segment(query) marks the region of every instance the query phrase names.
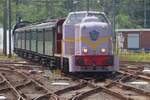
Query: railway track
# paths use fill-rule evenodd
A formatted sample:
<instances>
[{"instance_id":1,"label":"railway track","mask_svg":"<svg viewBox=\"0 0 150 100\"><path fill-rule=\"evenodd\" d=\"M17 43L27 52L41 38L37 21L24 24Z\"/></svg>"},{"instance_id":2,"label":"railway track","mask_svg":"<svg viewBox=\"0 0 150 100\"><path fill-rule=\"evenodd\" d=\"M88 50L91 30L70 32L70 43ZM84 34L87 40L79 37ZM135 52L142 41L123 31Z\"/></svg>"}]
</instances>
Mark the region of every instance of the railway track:
<instances>
[{"instance_id":1,"label":"railway track","mask_svg":"<svg viewBox=\"0 0 150 100\"><path fill-rule=\"evenodd\" d=\"M36 78L34 74L33 77L27 72L26 67L30 67L27 69L35 69L36 67L33 68L29 65L31 64L21 63L7 62L6 65L3 61L2 64L0 66L0 74L2 75L2 79L1 77L0 80L3 80L3 78L9 82L13 88L17 93L16 93L19 98L22 98L18 100L58 100L58 99L60 100L63 98L59 97L58 97L57 93L61 93L59 92L65 90L65 88L78 87L79 84L80 86L80 80L75 80L70 77L63 76L58 78L54 77L47 82L44 81L47 81L43 79L46 79L42 77L39 81L37 76ZM5 87L0 87L1 90L5 90L5 92L7 88L10 89L7 87L6 89L2 89ZM2 94L7 98L9 98L6 94ZM25 71L19 70L21 69L25 69ZM11 96L15 98L15 96L11 95ZM11 99L13 100L17 100L18 99ZM4 85L4 84L5 83L1 84ZM56 93L56 91L58 92ZM12 93L14 93L13 91ZM55 93L57 94L53 94ZM49 87L46 87L47 86Z\"/></svg>"},{"instance_id":2,"label":"railway track","mask_svg":"<svg viewBox=\"0 0 150 100\"><path fill-rule=\"evenodd\" d=\"M3 96L7 98L7 100L150 100L150 80L148 76L143 74L140 74L140 67L139 70L134 70L132 69L127 71L124 64L124 69L123 69L110 77L105 79L99 78L100 75L88 77L87 76L83 77L84 75L77 77L77 75L66 75L68 76L63 75L51 77L50 79L45 78L41 75L36 74L34 75L27 73L27 70L36 69L42 69L38 67L40 66L36 66L33 64L21 63L17 62L17 63L12 62L6 63L6 65L3 61L0 67L0 96ZM143 84L138 84L141 82ZM25 69L25 71L23 70L21 69Z\"/></svg>"},{"instance_id":3,"label":"railway track","mask_svg":"<svg viewBox=\"0 0 150 100\"><path fill-rule=\"evenodd\" d=\"M63 75L60 77L56 77L52 79L51 80L50 78L48 83L42 79L36 80L39 81L44 85L50 87L50 90L59 97L59 100L74 100L89 99L87 98L93 97L91 98L94 100L93 98L97 99L95 98L100 98L103 97L103 99L102 100L108 99L112 100L112 96L114 99L115 100L124 100L121 98L125 98L123 97L118 94L114 93L103 86L102 85L100 86L95 85L95 81L91 76L91 78L89 77L90 78L84 77L80 77L80 74L79 76L80 78L77 77L77 74L76 76L72 75L63 76ZM44 100L46 100L50 99L50 95L48 94L46 95L41 96L42 98L37 98L37 100L43 100L41 99L43 98L47 98ZM120 79L120 78L116 78L116 80ZM90 93L90 97L89 97L89 93ZM44 81L44 83L41 82ZM104 83L105 85L107 84L105 83ZM117 76L119 77L119 75ZM92 83L93 81L94 83ZM126 98L125 100L127 100Z\"/></svg>"},{"instance_id":4,"label":"railway track","mask_svg":"<svg viewBox=\"0 0 150 100\"><path fill-rule=\"evenodd\" d=\"M111 79L107 80L94 83L96 82L93 82L92 84L94 88L95 85L95 88L89 91L87 91L78 95L73 98L76 98L72 100L82 100L80 99L87 100L106 100L104 99L109 100L150 100L150 93L149 91L145 91L144 89L137 88L137 87L125 84L126 83L122 81L125 77L119 80L109 80ZM102 99L97 99L100 98Z\"/></svg>"},{"instance_id":5,"label":"railway track","mask_svg":"<svg viewBox=\"0 0 150 100\"><path fill-rule=\"evenodd\" d=\"M0 95L8 99L5 100L36 100L36 99L41 97L42 99L43 95L51 94L52 99L50 100L57 100L55 95L53 94L46 88L33 79L22 72L21 72L16 69L12 67L14 66L4 66L2 67L1 65L0 70L0 74L1 78L0 79L2 80L0 86L0 93L1 93Z\"/></svg>"},{"instance_id":6,"label":"railway track","mask_svg":"<svg viewBox=\"0 0 150 100\"><path fill-rule=\"evenodd\" d=\"M8 80L1 72L0 76L3 80L1 83L0 88L1 86L0 91L2 97L3 95L3 98L6 98L3 100L8 100L6 99L10 100L24 100L24 99L15 88Z\"/></svg>"},{"instance_id":7,"label":"railway track","mask_svg":"<svg viewBox=\"0 0 150 100\"><path fill-rule=\"evenodd\" d=\"M89 84L92 83L93 89L88 91L84 91L83 93L79 93L78 95L75 95L73 100L79 100L83 99L87 100L92 98L92 100L96 99L97 100L96 98L100 98L103 97L103 99L102 100L108 99L108 98L112 100L112 96L114 98L115 98L114 100L146 100L150 100L150 90L149 92L150 86L150 81L149 77L142 76L135 73L131 73L124 71L118 71L115 76L110 77L106 80L102 80L92 79L88 81ZM107 96L103 96L100 94L107 94ZM141 81L141 84L138 84L138 82L140 83ZM134 84L129 84L129 83L133 83ZM132 80L133 82L130 81ZM111 98L109 98L110 96ZM104 98L105 97L107 98Z\"/></svg>"},{"instance_id":8,"label":"railway track","mask_svg":"<svg viewBox=\"0 0 150 100\"><path fill-rule=\"evenodd\" d=\"M85 83L80 85L75 86L77 87L72 87L66 88L62 90L56 92L54 93L60 96L61 100L95 100L150 100L150 92L146 92L146 91L136 87L125 84L124 79L131 74L123 72L125 73L118 72L115 78L110 77L110 79L104 80L97 80L88 78L88 80L84 80L84 77L83 79ZM141 79L149 81L146 79L142 79L144 78L140 77ZM133 77L131 78L135 78L137 77Z\"/></svg>"},{"instance_id":9,"label":"railway track","mask_svg":"<svg viewBox=\"0 0 150 100\"><path fill-rule=\"evenodd\" d=\"M147 92L150 92L150 73L144 73L143 70L146 69L150 69L150 63L146 63L146 64L142 62L143 63L127 62L123 62L121 67L121 71L119 72L124 73L128 74L129 75L125 77L121 80L119 81L126 84L127 85L132 86ZM127 67L130 66L132 67Z\"/></svg>"}]
</instances>

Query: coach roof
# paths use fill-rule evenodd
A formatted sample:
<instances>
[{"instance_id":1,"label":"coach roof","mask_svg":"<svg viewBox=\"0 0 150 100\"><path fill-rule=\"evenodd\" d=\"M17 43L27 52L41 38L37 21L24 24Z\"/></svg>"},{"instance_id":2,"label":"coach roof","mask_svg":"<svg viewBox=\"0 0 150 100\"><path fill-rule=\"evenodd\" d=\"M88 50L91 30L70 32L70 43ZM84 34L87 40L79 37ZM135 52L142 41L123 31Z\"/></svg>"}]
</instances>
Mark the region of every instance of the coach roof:
<instances>
[{"instance_id":1,"label":"coach roof","mask_svg":"<svg viewBox=\"0 0 150 100\"><path fill-rule=\"evenodd\" d=\"M33 29L40 29L38 30L42 29L46 29L52 27L54 27L56 24L56 22L47 22L45 23L35 24L31 24L31 25L20 28L19 28L14 31L21 31Z\"/></svg>"}]
</instances>

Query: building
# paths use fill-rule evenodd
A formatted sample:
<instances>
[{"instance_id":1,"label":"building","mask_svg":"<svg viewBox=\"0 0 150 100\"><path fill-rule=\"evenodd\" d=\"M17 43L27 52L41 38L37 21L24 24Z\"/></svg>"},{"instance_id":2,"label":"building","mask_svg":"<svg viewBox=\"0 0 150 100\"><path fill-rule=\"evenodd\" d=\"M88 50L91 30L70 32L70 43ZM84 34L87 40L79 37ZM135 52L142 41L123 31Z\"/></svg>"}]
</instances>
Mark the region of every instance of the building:
<instances>
[{"instance_id":1,"label":"building","mask_svg":"<svg viewBox=\"0 0 150 100\"><path fill-rule=\"evenodd\" d=\"M126 50L131 51L138 51L136 52L142 51L149 52L150 50L150 29L118 29L116 30L117 36L117 40L118 48L120 48L121 50L128 51Z\"/></svg>"}]
</instances>

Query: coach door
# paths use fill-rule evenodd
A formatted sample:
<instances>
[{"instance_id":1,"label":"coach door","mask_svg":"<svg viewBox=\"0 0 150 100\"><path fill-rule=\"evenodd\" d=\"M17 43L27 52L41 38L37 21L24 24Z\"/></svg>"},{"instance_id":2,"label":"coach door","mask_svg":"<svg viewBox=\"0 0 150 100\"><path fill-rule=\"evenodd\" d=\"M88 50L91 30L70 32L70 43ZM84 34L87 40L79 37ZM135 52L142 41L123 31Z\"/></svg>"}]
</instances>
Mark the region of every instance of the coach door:
<instances>
[{"instance_id":1,"label":"coach door","mask_svg":"<svg viewBox=\"0 0 150 100\"><path fill-rule=\"evenodd\" d=\"M61 54L62 48L62 25L64 21L64 19L62 19L58 21L57 24L57 28L56 35L57 33L56 38L56 49L55 50L57 54Z\"/></svg>"},{"instance_id":2,"label":"coach door","mask_svg":"<svg viewBox=\"0 0 150 100\"><path fill-rule=\"evenodd\" d=\"M62 27L63 26L59 25L57 27L57 54L60 54L61 52L61 46L62 34Z\"/></svg>"}]
</instances>

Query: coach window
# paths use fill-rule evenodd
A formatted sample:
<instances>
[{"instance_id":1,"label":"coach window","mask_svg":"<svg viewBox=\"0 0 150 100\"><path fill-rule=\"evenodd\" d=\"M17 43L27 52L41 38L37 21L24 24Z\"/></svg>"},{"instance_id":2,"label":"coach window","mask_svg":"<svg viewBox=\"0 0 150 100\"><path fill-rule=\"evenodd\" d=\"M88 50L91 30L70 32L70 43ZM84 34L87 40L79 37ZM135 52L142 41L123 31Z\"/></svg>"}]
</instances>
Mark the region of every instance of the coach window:
<instances>
[{"instance_id":1,"label":"coach window","mask_svg":"<svg viewBox=\"0 0 150 100\"><path fill-rule=\"evenodd\" d=\"M18 36L18 40L17 43L18 41L18 46L16 47L20 48L20 44L21 40L20 42L20 36L19 32L17 32Z\"/></svg>"},{"instance_id":2,"label":"coach window","mask_svg":"<svg viewBox=\"0 0 150 100\"><path fill-rule=\"evenodd\" d=\"M53 32L51 28L50 30L46 30L45 35L45 54L48 55L52 55L52 51L53 41Z\"/></svg>"},{"instance_id":3,"label":"coach window","mask_svg":"<svg viewBox=\"0 0 150 100\"><path fill-rule=\"evenodd\" d=\"M15 32L14 35L14 47L17 48L18 46L17 45L18 41L16 40L18 40L17 35L19 33Z\"/></svg>"},{"instance_id":4,"label":"coach window","mask_svg":"<svg viewBox=\"0 0 150 100\"><path fill-rule=\"evenodd\" d=\"M31 33L31 51L37 52L36 51L36 35L37 35L35 30L32 30Z\"/></svg>"},{"instance_id":5,"label":"coach window","mask_svg":"<svg viewBox=\"0 0 150 100\"><path fill-rule=\"evenodd\" d=\"M21 32L18 32L18 38L19 36L18 44L18 48L22 49L21 48Z\"/></svg>"},{"instance_id":6,"label":"coach window","mask_svg":"<svg viewBox=\"0 0 150 100\"><path fill-rule=\"evenodd\" d=\"M18 40L17 42L18 38L18 32L15 32L14 35L14 47L17 48L18 48L18 44L17 46Z\"/></svg>"},{"instance_id":7,"label":"coach window","mask_svg":"<svg viewBox=\"0 0 150 100\"><path fill-rule=\"evenodd\" d=\"M43 53L43 32L44 31L40 30L38 32L38 53L44 54Z\"/></svg>"},{"instance_id":8,"label":"coach window","mask_svg":"<svg viewBox=\"0 0 150 100\"><path fill-rule=\"evenodd\" d=\"M20 48L22 48L22 31L20 31L20 45L21 43Z\"/></svg>"},{"instance_id":9,"label":"coach window","mask_svg":"<svg viewBox=\"0 0 150 100\"><path fill-rule=\"evenodd\" d=\"M16 32L14 35L14 48L16 48L16 42L17 44L16 39Z\"/></svg>"},{"instance_id":10,"label":"coach window","mask_svg":"<svg viewBox=\"0 0 150 100\"><path fill-rule=\"evenodd\" d=\"M30 31L28 29L26 32L26 50L30 50Z\"/></svg>"},{"instance_id":11,"label":"coach window","mask_svg":"<svg viewBox=\"0 0 150 100\"><path fill-rule=\"evenodd\" d=\"M22 31L22 49L25 49L25 31Z\"/></svg>"}]
</instances>

